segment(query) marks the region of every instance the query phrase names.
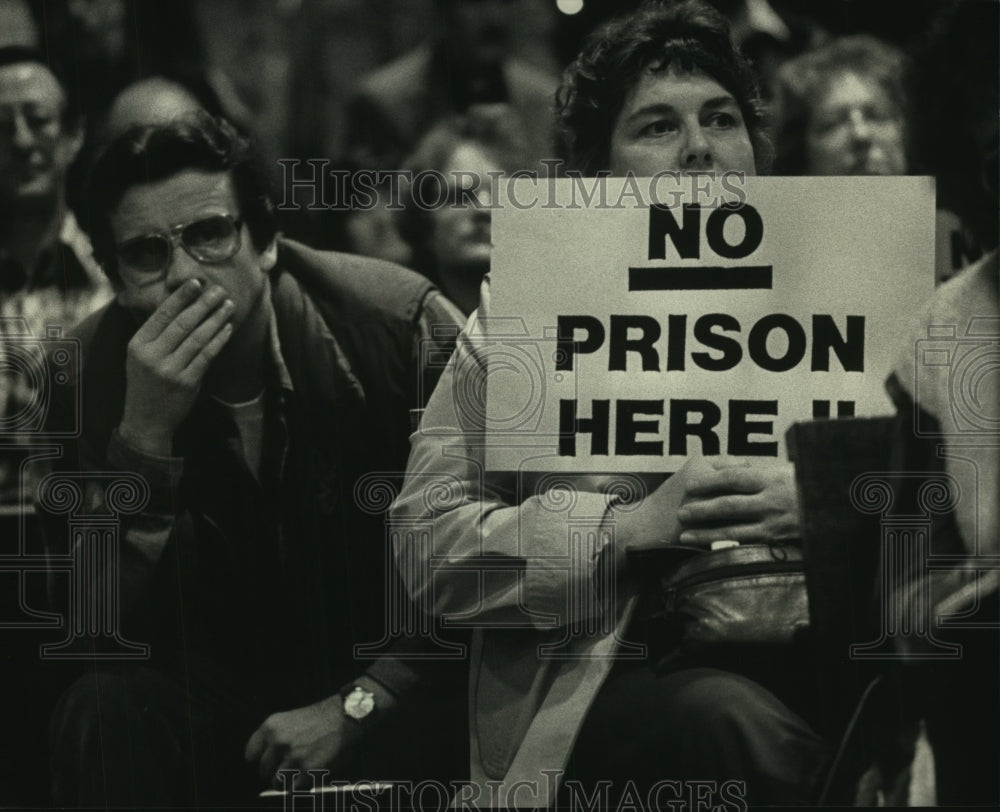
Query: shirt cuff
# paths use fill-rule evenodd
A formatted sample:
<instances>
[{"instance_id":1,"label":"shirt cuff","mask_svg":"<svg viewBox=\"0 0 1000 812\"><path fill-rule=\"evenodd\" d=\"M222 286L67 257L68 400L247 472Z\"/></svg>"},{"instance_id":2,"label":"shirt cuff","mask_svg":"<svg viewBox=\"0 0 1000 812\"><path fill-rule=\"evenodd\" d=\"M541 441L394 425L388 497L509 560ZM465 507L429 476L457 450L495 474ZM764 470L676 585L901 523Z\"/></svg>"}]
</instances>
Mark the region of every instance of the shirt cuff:
<instances>
[{"instance_id":1,"label":"shirt cuff","mask_svg":"<svg viewBox=\"0 0 1000 812\"><path fill-rule=\"evenodd\" d=\"M368 677L381 685L398 700L414 692L423 682L421 676L417 671L404 661L389 657L376 660L365 672Z\"/></svg>"},{"instance_id":2,"label":"shirt cuff","mask_svg":"<svg viewBox=\"0 0 1000 812\"><path fill-rule=\"evenodd\" d=\"M175 496L183 471L184 458L157 456L138 450L124 441L116 427L109 442L107 457L109 467L113 470L127 471L138 475L145 480L150 490L150 499L146 509L149 512L174 514L175 510Z\"/></svg>"}]
</instances>

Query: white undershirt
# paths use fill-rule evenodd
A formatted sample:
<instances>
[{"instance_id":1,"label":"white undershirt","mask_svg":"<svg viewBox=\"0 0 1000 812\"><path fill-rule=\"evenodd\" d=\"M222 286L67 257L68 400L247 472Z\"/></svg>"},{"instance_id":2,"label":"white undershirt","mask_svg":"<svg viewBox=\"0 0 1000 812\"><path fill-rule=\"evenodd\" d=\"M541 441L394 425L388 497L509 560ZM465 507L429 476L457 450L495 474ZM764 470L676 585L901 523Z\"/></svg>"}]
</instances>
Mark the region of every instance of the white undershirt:
<instances>
[{"instance_id":1,"label":"white undershirt","mask_svg":"<svg viewBox=\"0 0 1000 812\"><path fill-rule=\"evenodd\" d=\"M238 429L245 459L249 468L259 481L263 447L264 403L264 394L263 389L254 399L241 403L233 404L214 398L230 412Z\"/></svg>"}]
</instances>

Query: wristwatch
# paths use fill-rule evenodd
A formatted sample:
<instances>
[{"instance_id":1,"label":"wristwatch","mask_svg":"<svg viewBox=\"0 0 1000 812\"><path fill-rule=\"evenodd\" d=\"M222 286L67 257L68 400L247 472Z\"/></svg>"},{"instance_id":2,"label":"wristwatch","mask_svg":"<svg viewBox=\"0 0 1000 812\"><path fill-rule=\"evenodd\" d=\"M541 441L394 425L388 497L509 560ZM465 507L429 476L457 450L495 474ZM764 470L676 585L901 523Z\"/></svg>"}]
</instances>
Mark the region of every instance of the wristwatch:
<instances>
[{"instance_id":1,"label":"wristwatch","mask_svg":"<svg viewBox=\"0 0 1000 812\"><path fill-rule=\"evenodd\" d=\"M375 710L375 699L374 694L358 685L341 690L344 714L359 723L371 715Z\"/></svg>"}]
</instances>

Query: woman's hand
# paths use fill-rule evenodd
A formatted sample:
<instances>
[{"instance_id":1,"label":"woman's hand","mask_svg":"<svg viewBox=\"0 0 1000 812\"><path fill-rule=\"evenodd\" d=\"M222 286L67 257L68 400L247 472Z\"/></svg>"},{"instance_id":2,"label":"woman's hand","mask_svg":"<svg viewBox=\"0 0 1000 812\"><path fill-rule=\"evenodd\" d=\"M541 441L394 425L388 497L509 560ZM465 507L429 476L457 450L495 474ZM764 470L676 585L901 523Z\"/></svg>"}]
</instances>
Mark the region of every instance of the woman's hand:
<instances>
[{"instance_id":1,"label":"woman's hand","mask_svg":"<svg viewBox=\"0 0 1000 812\"><path fill-rule=\"evenodd\" d=\"M705 545L721 540L748 542L795 538L799 535L799 520L793 467L791 463L717 457L704 459L709 464L692 467L685 477L683 494L677 515L680 526L679 541L684 544Z\"/></svg>"}]
</instances>

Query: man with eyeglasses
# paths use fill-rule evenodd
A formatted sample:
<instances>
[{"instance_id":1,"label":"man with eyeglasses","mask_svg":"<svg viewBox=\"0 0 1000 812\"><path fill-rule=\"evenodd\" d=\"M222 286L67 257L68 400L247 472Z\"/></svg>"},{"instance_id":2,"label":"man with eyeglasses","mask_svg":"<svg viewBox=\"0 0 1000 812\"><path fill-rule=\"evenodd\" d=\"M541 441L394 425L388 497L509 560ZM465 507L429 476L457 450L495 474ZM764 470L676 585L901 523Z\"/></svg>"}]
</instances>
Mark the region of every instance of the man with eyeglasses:
<instances>
[{"instance_id":1,"label":"man with eyeglasses","mask_svg":"<svg viewBox=\"0 0 1000 812\"><path fill-rule=\"evenodd\" d=\"M60 81L38 53L22 46L0 47L0 358L7 358L3 344L8 336L23 344L25 337L44 338L48 325L67 329L108 300L111 290L92 258L90 244L66 205L65 173L77 155L83 135L79 111L71 103ZM0 363L0 420L6 428L24 428L18 416L28 409L38 393L29 376L15 374L9 363ZM0 451L0 501L19 502L18 455Z\"/></svg>"},{"instance_id":2,"label":"man with eyeglasses","mask_svg":"<svg viewBox=\"0 0 1000 812\"><path fill-rule=\"evenodd\" d=\"M330 780L428 775L449 765L447 747L418 747L417 731L457 724L450 741L461 743L461 692L448 693L448 669L435 671L400 655L420 655L424 639L382 646L382 659L354 659L357 645L378 643L387 635L390 574L383 515L353 491L366 474L404 470L411 414L438 374L423 361L434 326L455 326L458 313L425 279L388 263L317 252L278 237L265 185L244 141L229 125L203 115L160 126L133 128L112 142L95 164L89 186L89 227L96 253L118 292L114 303L82 325L80 454L85 471L137 473L149 484L150 502L135 516L122 516L118 596L122 639L151 644L147 662L92 668L62 697L52 717L53 796L58 805L127 805L244 802L262 788L312 787L307 770L329 770ZM96 483L87 503L99 514L109 505ZM47 517L53 544L68 544L55 517ZM287 786L278 772L299 770ZM447 340L430 348L448 354Z\"/></svg>"}]
</instances>

